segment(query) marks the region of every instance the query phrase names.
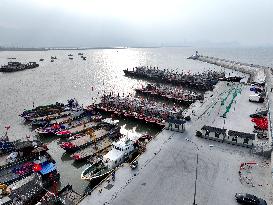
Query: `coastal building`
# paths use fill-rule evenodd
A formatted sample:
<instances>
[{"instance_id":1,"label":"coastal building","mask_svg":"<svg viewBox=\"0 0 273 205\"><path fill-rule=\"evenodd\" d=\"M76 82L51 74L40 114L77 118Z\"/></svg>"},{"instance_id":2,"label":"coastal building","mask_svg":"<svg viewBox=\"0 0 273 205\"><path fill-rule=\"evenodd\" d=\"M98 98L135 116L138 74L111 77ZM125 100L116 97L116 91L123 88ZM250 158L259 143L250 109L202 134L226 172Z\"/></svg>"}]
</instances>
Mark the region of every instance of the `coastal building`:
<instances>
[{"instance_id":1,"label":"coastal building","mask_svg":"<svg viewBox=\"0 0 273 205\"><path fill-rule=\"evenodd\" d=\"M255 134L253 134L241 132L230 130L229 129L228 134L225 139L225 142L231 144L243 146L248 147L253 147L253 142L255 139Z\"/></svg>"},{"instance_id":2,"label":"coastal building","mask_svg":"<svg viewBox=\"0 0 273 205\"><path fill-rule=\"evenodd\" d=\"M219 128L215 127L207 126L206 125L201 128L201 135L196 135L207 139L215 140L216 141L223 142L226 136L226 129Z\"/></svg>"},{"instance_id":3,"label":"coastal building","mask_svg":"<svg viewBox=\"0 0 273 205\"><path fill-rule=\"evenodd\" d=\"M173 131L182 132L186 131L185 130L185 125L186 121L183 119L175 119L171 118L167 120L166 119L165 125L165 129Z\"/></svg>"}]
</instances>

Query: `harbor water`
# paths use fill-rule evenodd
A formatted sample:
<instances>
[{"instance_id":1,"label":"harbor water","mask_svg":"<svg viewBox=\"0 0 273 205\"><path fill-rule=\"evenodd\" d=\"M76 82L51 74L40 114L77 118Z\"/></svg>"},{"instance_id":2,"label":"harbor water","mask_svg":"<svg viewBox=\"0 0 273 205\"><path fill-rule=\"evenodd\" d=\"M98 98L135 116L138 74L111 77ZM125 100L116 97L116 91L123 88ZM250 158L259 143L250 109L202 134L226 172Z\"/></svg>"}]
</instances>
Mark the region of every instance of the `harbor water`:
<instances>
[{"instance_id":1,"label":"harbor water","mask_svg":"<svg viewBox=\"0 0 273 205\"><path fill-rule=\"evenodd\" d=\"M205 71L211 69L222 69L215 66L192 60L187 60L188 57L198 50L200 54L222 58L236 60L243 62L259 64L269 66L273 66L272 58L273 52L273 48L208 48L178 47L176 48L139 48L117 49L95 49L76 51L63 50L41 51L0 51L0 65L7 64L10 60L7 58L17 58L11 61L18 61L23 63L32 62L36 62L40 64L38 68L12 73L0 73L0 129L1 135L5 130L5 126L10 125L9 135L10 139L22 139L26 140L26 135L30 135L36 137L34 132L30 128L18 115L26 109L30 109L34 106L50 104L58 101L65 103L67 99L76 98L80 104L87 105L98 102L100 94L112 92L122 95L134 94L134 89L147 82L141 80L124 77L123 70L127 68L131 69L136 66L155 66L161 69L167 69L177 71L183 71L194 73ZM80 179L80 174L88 164L82 162L76 163L58 146L62 141L56 137L40 139L48 144L49 152L57 162L58 169L61 175L61 186L72 184L74 189L79 192L83 192L86 188L88 183ZM129 132L144 133L154 135L159 131L144 124L139 124L125 120L119 120L124 134ZM77 53L82 52L86 58L85 62ZM51 63L51 56L55 56L58 58ZM73 60L68 58L68 54L73 54ZM43 57L44 61L39 62Z\"/></svg>"}]
</instances>

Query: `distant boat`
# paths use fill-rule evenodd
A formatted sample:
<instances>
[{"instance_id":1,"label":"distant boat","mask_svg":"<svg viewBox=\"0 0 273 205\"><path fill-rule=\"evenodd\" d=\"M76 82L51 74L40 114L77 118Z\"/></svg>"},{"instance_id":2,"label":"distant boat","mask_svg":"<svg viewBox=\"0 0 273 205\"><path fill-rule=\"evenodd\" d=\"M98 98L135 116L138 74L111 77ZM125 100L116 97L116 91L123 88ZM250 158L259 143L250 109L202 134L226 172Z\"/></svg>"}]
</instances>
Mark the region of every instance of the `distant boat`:
<instances>
[{"instance_id":1,"label":"distant boat","mask_svg":"<svg viewBox=\"0 0 273 205\"><path fill-rule=\"evenodd\" d=\"M6 58L9 59L17 59L14 57L8 57L10 58Z\"/></svg>"},{"instance_id":2,"label":"distant boat","mask_svg":"<svg viewBox=\"0 0 273 205\"><path fill-rule=\"evenodd\" d=\"M56 55L55 57L53 56L52 56L51 55L51 59L57 59Z\"/></svg>"},{"instance_id":3,"label":"distant boat","mask_svg":"<svg viewBox=\"0 0 273 205\"><path fill-rule=\"evenodd\" d=\"M70 56L74 56L71 54L67 55Z\"/></svg>"},{"instance_id":4,"label":"distant boat","mask_svg":"<svg viewBox=\"0 0 273 205\"><path fill-rule=\"evenodd\" d=\"M86 57L82 57L83 60L86 60Z\"/></svg>"},{"instance_id":5,"label":"distant boat","mask_svg":"<svg viewBox=\"0 0 273 205\"><path fill-rule=\"evenodd\" d=\"M53 58L51 61L52 62L54 62Z\"/></svg>"},{"instance_id":6,"label":"distant boat","mask_svg":"<svg viewBox=\"0 0 273 205\"><path fill-rule=\"evenodd\" d=\"M71 57L68 58L71 60L73 60L73 58Z\"/></svg>"},{"instance_id":7,"label":"distant boat","mask_svg":"<svg viewBox=\"0 0 273 205\"><path fill-rule=\"evenodd\" d=\"M21 71L27 69L31 69L35 68L39 66L40 65L35 62L30 62L26 64L23 64L19 62L8 62L8 64L6 65L1 66L0 71L1 72L10 72Z\"/></svg>"},{"instance_id":8,"label":"distant boat","mask_svg":"<svg viewBox=\"0 0 273 205\"><path fill-rule=\"evenodd\" d=\"M78 53L78 55L83 55L83 53Z\"/></svg>"},{"instance_id":9,"label":"distant boat","mask_svg":"<svg viewBox=\"0 0 273 205\"><path fill-rule=\"evenodd\" d=\"M41 58L39 61L43 61L45 60Z\"/></svg>"}]
</instances>

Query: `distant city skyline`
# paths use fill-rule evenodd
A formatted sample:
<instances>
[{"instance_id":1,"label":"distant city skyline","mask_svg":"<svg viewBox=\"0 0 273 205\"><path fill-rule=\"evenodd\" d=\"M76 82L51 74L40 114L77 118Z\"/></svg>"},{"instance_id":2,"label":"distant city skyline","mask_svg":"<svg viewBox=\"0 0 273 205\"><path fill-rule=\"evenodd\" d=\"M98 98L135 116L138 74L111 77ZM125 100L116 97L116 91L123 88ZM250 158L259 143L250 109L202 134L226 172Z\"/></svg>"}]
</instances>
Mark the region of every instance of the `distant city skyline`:
<instances>
[{"instance_id":1,"label":"distant city skyline","mask_svg":"<svg viewBox=\"0 0 273 205\"><path fill-rule=\"evenodd\" d=\"M256 0L231 0L227 1L207 0L140 0L136 1L120 0L111 1L109 0L48 0L44 1L38 0L0 0L0 46L9 47L114 47L122 46L127 47L176 46L273 46L273 27L271 22L273 18L273 2L269 0L264 0L260 1Z\"/></svg>"}]
</instances>

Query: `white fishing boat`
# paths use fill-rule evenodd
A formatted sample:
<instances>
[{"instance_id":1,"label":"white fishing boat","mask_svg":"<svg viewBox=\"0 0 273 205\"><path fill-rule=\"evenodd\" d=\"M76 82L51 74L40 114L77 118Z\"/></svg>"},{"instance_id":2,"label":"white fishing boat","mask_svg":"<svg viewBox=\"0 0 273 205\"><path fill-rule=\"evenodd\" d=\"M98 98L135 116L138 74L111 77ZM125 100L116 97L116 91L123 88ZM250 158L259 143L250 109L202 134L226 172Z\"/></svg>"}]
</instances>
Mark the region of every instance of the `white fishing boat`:
<instances>
[{"instance_id":1,"label":"white fishing boat","mask_svg":"<svg viewBox=\"0 0 273 205\"><path fill-rule=\"evenodd\" d=\"M138 146L136 142L139 137L138 136L130 137L127 136L122 138L119 141L112 143L112 150L110 151L101 158L103 159L98 159L98 161L93 163L93 164L84 170L81 175L81 179L92 181L98 179L100 179L108 175L114 171L116 167L117 167L123 163L132 156L132 154L136 152L138 148Z\"/></svg>"}]
</instances>

